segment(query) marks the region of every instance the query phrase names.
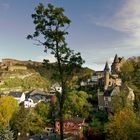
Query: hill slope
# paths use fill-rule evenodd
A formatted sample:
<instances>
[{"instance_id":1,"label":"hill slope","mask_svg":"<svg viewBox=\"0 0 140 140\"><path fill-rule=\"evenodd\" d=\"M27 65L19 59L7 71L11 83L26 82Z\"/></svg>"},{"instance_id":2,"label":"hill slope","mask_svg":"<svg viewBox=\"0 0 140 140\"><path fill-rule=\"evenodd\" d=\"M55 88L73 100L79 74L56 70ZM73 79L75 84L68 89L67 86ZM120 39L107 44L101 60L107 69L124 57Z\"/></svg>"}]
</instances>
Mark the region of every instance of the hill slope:
<instances>
[{"instance_id":1,"label":"hill slope","mask_svg":"<svg viewBox=\"0 0 140 140\"><path fill-rule=\"evenodd\" d=\"M25 91L35 89L40 89L46 91L48 91L49 90L51 85L56 82L54 79L54 74L57 72L55 63L51 64L45 64L36 63L34 62L33 64L24 62L22 66L22 61L18 61L20 62L14 60L14 62L13 66L9 66L9 60L8 58L8 63L6 59L6 64L4 60L4 64L5 65L1 64L0 75L0 92L19 91ZM88 68L81 68L80 71L74 73L71 79L71 83L70 81L71 86L78 84L79 80L85 78L90 77L93 73L94 71ZM11 63L11 59L10 61ZM12 62L13 63L13 60Z\"/></svg>"}]
</instances>

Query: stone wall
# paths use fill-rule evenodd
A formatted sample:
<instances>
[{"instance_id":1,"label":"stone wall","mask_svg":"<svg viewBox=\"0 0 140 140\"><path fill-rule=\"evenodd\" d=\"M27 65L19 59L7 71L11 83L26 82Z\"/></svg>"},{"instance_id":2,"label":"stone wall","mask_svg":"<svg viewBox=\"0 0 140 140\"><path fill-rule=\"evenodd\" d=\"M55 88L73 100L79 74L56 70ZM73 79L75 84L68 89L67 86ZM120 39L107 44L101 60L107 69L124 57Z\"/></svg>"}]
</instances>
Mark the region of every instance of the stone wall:
<instances>
[{"instance_id":1,"label":"stone wall","mask_svg":"<svg viewBox=\"0 0 140 140\"><path fill-rule=\"evenodd\" d=\"M22 70L27 70L27 67L25 66L9 66L8 68L8 72L9 71Z\"/></svg>"}]
</instances>

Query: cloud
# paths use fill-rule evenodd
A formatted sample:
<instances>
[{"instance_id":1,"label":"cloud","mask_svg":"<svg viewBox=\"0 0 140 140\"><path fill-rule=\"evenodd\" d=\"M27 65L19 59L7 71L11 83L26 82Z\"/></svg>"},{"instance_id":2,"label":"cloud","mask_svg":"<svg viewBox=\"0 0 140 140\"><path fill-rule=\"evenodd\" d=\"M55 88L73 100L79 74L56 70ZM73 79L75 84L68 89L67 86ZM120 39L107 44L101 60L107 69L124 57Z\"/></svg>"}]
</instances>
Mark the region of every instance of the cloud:
<instances>
[{"instance_id":1,"label":"cloud","mask_svg":"<svg viewBox=\"0 0 140 140\"><path fill-rule=\"evenodd\" d=\"M114 22L114 23L112 24L116 26L111 26L115 29L118 29L125 32L130 33L134 33L132 34L137 36L137 30L140 30L140 7L139 9L140 1L138 0L127 0L124 4L115 15L113 18Z\"/></svg>"},{"instance_id":2,"label":"cloud","mask_svg":"<svg viewBox=\"0 0 140 140\"><path fill-rule=\"evenodd\" d=\"M109 11L104 12L106 13L98 14L94 13L94 15L86 15L86 18L88 18L92 24L93 24L99 27L104 27L107 29L113 29L109 30L110 32L111 34L116 34L115 38L112 37L112 39L106 40L91 44L87 44L87 48L91 48L83 51L83 52L87 51L84 55L86 62L87 66L89 66L89 67L97 70L98 69L102 70L104 67L106 60L110 65L112 61L113 60L116 53L121 57L125 57L126 59L133 56L139 56L140 54L140 4L140 0L119 0L120 4L119 7L111 7L111 10L113 10L112 14L105 14L109 12ZM107 30L102 30L106 32L109 31ZM112 30L115 31L116 32L111 32L113 31ZM94 45L94 47L90 47ZM88 54L88 56L85 55Z\"/></svg>"},{"instance_id":3,"label":"cloud","mask_svg":"<svg viewBox=\"0 0 140 140\"><path fill-rule=\"evenodd\" d=\"M124 33L127 38L134 42L136 43L134 44L140 45L140 40L139 42L140 34L140 4L140 0L125 0L121 7L110 17L102 17L98 18L94 17L91 17L92 22L97 25L100 26L110 28L116 31L118 31ZM129 43L131 43L130 40Z\"/></svg>"}]
</instances>

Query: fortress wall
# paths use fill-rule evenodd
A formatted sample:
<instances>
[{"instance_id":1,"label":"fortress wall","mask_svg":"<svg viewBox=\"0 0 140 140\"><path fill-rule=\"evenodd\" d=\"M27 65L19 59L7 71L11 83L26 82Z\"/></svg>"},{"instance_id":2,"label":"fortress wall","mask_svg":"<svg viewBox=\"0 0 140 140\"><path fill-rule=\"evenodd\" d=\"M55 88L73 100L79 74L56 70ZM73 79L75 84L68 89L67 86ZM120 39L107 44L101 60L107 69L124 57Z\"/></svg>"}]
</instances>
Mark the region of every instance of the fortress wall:
<instances>
[{"instance_id":1,"label":"fortress wall","mask_svg":"<svg viewBox=\"0 0 140 140\"><path fill-rule=\"evenodd\" d=\"M25 66L9 66L8 69L8 71L21 70L27 70L27 67Z\"/></svg>"},{"instance_id":2,"label":"fortress wall","mask_svg":"<svg viewBox=\"0 0 140 140\"><path fill-rule=\"evenodd\" d=\"M1 65L9 66L20 65L30 65L28 64L33 65L41 65L42 63L43 62L30 61L32 60L26 61L22 61L14 59L2 59Z\"/></svg>"}]
</instances>

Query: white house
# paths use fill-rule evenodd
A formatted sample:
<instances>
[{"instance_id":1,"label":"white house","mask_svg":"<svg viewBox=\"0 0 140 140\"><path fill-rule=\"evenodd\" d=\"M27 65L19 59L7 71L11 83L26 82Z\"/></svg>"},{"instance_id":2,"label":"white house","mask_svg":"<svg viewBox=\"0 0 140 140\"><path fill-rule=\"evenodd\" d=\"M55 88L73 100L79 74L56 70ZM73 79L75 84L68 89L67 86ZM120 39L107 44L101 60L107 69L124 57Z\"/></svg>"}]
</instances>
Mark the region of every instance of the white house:
<instances>
[{"instance_id":1,"label":"white house","mask_svg":"<svg viewBox=\"0 0 140 140\"><path fill-rule=\"evenodd\" d=\"M54 83L56 84L53 84L49 92L50 95L55 95L56 91L57 92L61 93L62 92L62 88L59 83Z\"/></svg>"},{"instance_id":2,"label":"white house","mask_svg":"<svg viewBox=\"0 0 140 140\"><path fill-rule=\"evenodd\" d=\"M49 95L44 92L40 90L36 89L37 90L34 90L26 94L26 101L25 99L24 104L25 108L34 107L40 102L42 101L45 102L51 102L52 95Z\"/></svg>"},{"instance_id":3,"label":"white house","mask_svg":"<svg viewBox=\"0 0 140 140\"><path fill-rule=\"evenodd\" d=\"M37 104L36 102L35 104L33 100L29 98L29 99L24 101L24 107L26 108L30 108L28 107L34 108Z\"/></svg>"}]
</instances>

